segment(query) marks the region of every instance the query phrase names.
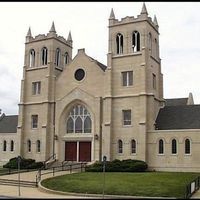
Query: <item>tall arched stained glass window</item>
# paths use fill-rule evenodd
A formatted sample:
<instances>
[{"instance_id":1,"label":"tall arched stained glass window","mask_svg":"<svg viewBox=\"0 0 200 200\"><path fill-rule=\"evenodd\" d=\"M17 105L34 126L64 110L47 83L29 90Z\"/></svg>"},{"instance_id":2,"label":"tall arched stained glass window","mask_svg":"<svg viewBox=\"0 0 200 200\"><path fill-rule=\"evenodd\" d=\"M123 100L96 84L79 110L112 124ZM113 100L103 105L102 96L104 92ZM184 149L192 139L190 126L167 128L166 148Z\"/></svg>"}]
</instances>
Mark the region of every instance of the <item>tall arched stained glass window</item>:
<instances>
[{"instance_id":1,"label":"tall arched stained glass window","mask_svg":"<svg viewBox=\"0 0 200 200\"><path fill-rule=\"evenodd\" d=\"M91 116L87 109L86 110L85 106L79 104L75 106L74 106L69 113L68 117L67 115L66 132L69 133L91 133L92 131L92 123Z\"/></svg>"}]
</instances>

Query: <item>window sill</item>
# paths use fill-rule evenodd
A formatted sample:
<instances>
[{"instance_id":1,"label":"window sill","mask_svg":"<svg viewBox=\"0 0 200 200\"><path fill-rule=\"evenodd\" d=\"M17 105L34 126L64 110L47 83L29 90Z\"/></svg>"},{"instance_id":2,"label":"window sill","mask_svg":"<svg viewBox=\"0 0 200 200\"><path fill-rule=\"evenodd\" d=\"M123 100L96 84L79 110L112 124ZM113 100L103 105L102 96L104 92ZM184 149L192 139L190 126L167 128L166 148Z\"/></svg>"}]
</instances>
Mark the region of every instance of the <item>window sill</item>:
<instances>
[{"instance_id":1,"label":"window sill","mask_svg":"<svg viewBox=\"0 0 200 200\"><path fill-rule=\"evenodd\" d=\"M178 156L178 154L171 154L171 156Z\"/></svg>"},{"instance_id":2,"label":"window sill","mask_svg":"<svg viewBox=\"0 0 200 200\"><path fill-rule=\"evenodd\" d=\"M122 88L128 88L126 89L130 88L134 88L134 86L132 85L122 85Z\"/></svg>"},{"instance_id":3,"label":"window sill","mask_svg":"<svg viewBox=\"0 0 200 200\"><path fill-rule=\"evenodd\" d=\"M157 154L157 156L165 156L164 152L163 154Z\"/></svg>"},{"instance_id":4,"label":"window sill","mask_svg":"<svg viewBox=\"0 0 200 200\"><path fill-rule=\"evenodd\" d=\"M119 57L120 59L120 57L129 56L137 56L142 54L142 52L140 51L136 51L138 52L130 52L126 54L121 53L123 54L116 54L112 57L117 58Z\"/></svg>"},{"instance_id":5,"label":"window sill","mask_svg":"<svg viewBox=\"0 0 200 200\"><path fill-rule=\"evenodd\" d=\"M192 156L191 152L190 154L185 154L183 155L187 157L188 156Z\"/></svg>"},{"instance_id":6,"label":"window sill","mask_svg":"<svg viewBox=\"0 0 200 200\"><path fill-rule=\"evenodd\" d=\"M40 94L32 94L32 97L40 96L42 94L38 93Z\"/></svg>"},{"instance_id":7,"label":"window sill","mask_svg":"<svg viewBox=\"0 0 200 200\"><path fill-rule=\"evenodd\" d=\"M133 125L122 125L123 128L128 128L133 127Z\"/></svg>"},{"instance_id":8,"label":"window sill","mask_svg":"<svg viewBox=\"0 0 200 200\"><path fill-rule=\"evenodd\" d=\"M36 70L43 69L47 68L47 65L43 65L45 66L40 66L36 67L38 66L34 67L29 67L25 70L27 71L31 71Z\"/></svg>"}]
</instances>

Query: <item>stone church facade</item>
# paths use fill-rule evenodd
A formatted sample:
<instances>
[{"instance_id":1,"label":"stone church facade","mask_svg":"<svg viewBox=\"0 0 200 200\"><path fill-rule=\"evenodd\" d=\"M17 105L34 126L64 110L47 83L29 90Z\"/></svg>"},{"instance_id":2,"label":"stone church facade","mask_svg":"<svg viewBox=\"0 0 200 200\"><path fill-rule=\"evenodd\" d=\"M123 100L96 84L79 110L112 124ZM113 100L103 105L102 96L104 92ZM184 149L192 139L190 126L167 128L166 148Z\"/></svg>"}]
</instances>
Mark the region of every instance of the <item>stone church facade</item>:
<instances>
[{"instance_id":1,"label":"stone church facade","mask_svg":"<svg viewBox=\"0 0 200 200\"><path fill-rule=\"evenodd\" d=\"M18 116L10 116L2 115L0 121L0 147L4 154L0 156L2 162L19 154L26 158L32 158L42 162L54 154L59 161L83 161L92 162L101 160L104 155L108 160L121 159L137 159L146 161L150 169L165 171L200 171L200 158L199 154L200 144L200 105L194 105L191 92L188 98L170 99L163 99L163 75L161 71L161 60L159 56L159 26L155 16L153 21L149 15L144 3L141 12L137 17L125 17L120 20L116 19L112 8L109 20L109 26L107 66L89 56L84 49L79 49L76 56L72 58L73 41L70 32L67 40L56 33L54 22L47 35L41 34L33 38L30 28L26 37L23 76L21 83L21 92ZM14 150L10 153L11 145Z\"/></svg>"}]
</instances>

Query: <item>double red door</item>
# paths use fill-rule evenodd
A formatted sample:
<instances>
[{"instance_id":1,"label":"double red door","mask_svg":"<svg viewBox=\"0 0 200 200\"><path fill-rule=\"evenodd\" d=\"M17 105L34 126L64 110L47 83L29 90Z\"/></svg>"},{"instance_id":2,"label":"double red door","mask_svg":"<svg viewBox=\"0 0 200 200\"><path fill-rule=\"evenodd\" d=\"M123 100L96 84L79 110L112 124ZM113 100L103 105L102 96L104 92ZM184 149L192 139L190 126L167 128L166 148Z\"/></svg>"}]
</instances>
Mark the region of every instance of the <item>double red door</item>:
<instances>
[{"instance_id":1,"label":"double red door","mask_svg":"<svg viewBox=\"0 0 200 200\"><path fill-rule=\"evenodd\" d=\"M78 160L79 162L82 161L90 162L91 160L91 142L85 141L81 142L65 142L65 160L68 161L77 161L77 145L79 145Z\"/></svg>"},{"instance_id":2,"label":"double red door","mask_svg":"<svg viewBox=\"0 0 200 200\"><path fill-rule=\"evenodd\" d=\"M65 160L68 161L76 161L77 159L77 142L65 142Z\"/></svg>"}]
</instances>

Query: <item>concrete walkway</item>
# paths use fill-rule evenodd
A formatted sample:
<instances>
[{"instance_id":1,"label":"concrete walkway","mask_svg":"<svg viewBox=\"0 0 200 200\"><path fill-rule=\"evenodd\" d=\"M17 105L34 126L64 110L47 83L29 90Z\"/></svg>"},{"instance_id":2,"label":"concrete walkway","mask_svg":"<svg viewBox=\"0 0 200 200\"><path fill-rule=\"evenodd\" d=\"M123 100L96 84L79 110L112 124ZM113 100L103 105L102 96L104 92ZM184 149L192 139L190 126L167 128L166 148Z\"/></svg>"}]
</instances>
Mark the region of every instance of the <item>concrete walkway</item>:
<instances>
[{"instance_id":1,"label":"concrete walkway","mask_svg":"<svg viewBox=\"0 0 200 200\"><path fill-rule=\"evenodd\" d=\"M200 188L199 190L195 192L196 193L192 195L191 199L200 199Z\"/></svg>"},{"instance_id":2,"label":"concrete walkway","mask_svg":"<svg viewBox=\"0 0 200 200\"><path fill-rule=\"evenodd\" d=\"M78 197L80 196L64 195L54 194L41 191L37 188L25 187L14 186L4 185L0 185L0 195L3 196L11 197L16 198L40 198L38 199L45 198L62 198L66 199L67 198L72 199L77 199L90 198L88 197L83 197L85 196ZM37 170L32 172L28 172L20 173L20 180L29 181L35 181L36 179ZM18 180L18 174L13 174L9 175L6 175L0 176L1 179ZM67 174L69 174L69 172L67 171L59 171L61 172L56 172L55 175L56 176ZM53 177L53 175L51 172L50 174L46 174L42 176L42 180L51 177ZM49 171L47 170L43 170L42 173L47 172ZM90 197L91 199L95 197Z\"/></svg>"}]
</instances>

